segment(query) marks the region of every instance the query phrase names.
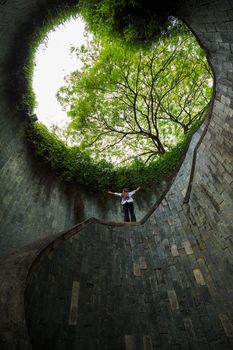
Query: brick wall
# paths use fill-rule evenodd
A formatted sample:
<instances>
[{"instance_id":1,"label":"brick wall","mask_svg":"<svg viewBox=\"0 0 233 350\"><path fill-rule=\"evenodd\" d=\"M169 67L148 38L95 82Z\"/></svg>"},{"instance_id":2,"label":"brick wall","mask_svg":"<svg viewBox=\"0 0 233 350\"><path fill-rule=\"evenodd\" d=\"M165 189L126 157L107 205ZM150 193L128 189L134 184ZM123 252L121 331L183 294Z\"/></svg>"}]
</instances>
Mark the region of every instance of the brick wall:
<instances>
[{"instance_id":1,"label":"brick wall","mask_svg":"<svg viewBox=\"0 0 233 350\"><path fill-rule=\"evenodd\" d=\"M94 216L104 219L117 220L121 219L120 207L112 200L106 200L102 206L98 197L80 189L71 189L60 182L53 174L46 170L42 172L41 165L37 166L31 156L24 138L24 129L27 122L26 118L18 113L6 102L5 95L9 78L14 79L14 66L11 72L4 70L5 63L9 61L15 46L20 47L22 57L27 52L26 43L20 40L19 31L25 29L25 23L33 28L36 27L36 14L40 13L40 18L47 10L45 1L32 2L15 0L10 2L4 1L1 5L1 14L0 40L1 52L0 59L2 64L0 85L1 91L0 101L1 139L1 183L0 187L1 223L0 239L1 243L1 254L9 253L15 248L38 238L44 237L50 233L65 229L87 217ZM223 235L225 240L230 234L232 225L230 207L232 200L232 85L231 81L232 67L232 5L230 1L218 2L184 1L177 14L188 24L207 52L209 59L214 71L216 82L216 93L213 112L209 129L199 149L190 204L190 210L197 220L208 223L216 228L217 235ZM149 200L145 200L138 210L141 219L156 198L152 196ZM34 18L33 22L28 20Z\"/></svg>"},{"instance_id":2,"label":"brick wall","mask_svg":"<svg viewBox=\"0 0 233 350\"><path fill-rule=\"evenodd\" d=\"M14 0L0 2L0 116L0 138L1 142L0 171L0 256L5 255L26 244L65 229L89 217L96 217L106 220L122 221L121 207L118 200L107 195L104 199L98 195L78 186L65 185L49 168L37 163L33 158L28 144L25 139L25 129L29 120L24 114L19 112L8 99L15 95L14 82L19 73L18 66L14 64L16 59L17 65L23 65L26 59L28 50L27 41L31 34L41 22L49 9L45 1ZM161 189L155 188L149 198L140 198L140 203L136 204L137 218L142 218L164 188L164 184ZM110 189L117 191L121 189Z\"/></svg>"},{"instance_id":3,"label":"brick wall","mask_svg":"<svg viewBox=\"0 0 233 350\"><path fill-rule=\"evenodd\" d=\"M215 74L216 88L212 114L207 132L198 148L190 199L183 205L191 169L192 152L188 154L173 184L162 202L143 225L104 225L100 223L92 224L78 236L74 235L59 245L54 244L38 258L30 272L26 296L27 314L30 335L35 349L60 349L76 347L78 343L81 349L183 349L233 349L232 267L233 263L232 247L232 201L233 197L232 174L233 166L232 149L232 41L233 1L188 1L182 0L177 14L190 26L207 52ZM60 229L75 221L74 209L75 202L69 195L69 189L60 184L46 169L41 173L34 170L35 164L28 153L23 138L23 123L2 99L0 106L1 130L1 188L2 244L6 251L17 245L25 233L24 242L40 237L46 228ZM16 23L26 21L35 5L43 2L6 1L4 17L0 23L3 33L1 44L15 36ZM83 217L87 206L89 213L99 214L98 200L88 196L80 189L77 194L82 194L82 202L78 209ZM12 28L8 30L7 16L12 14ZM4 90L4 77L3 73L0 87ZM3 49L3 55L8 56Z\"/></svg>"}]
</instances>

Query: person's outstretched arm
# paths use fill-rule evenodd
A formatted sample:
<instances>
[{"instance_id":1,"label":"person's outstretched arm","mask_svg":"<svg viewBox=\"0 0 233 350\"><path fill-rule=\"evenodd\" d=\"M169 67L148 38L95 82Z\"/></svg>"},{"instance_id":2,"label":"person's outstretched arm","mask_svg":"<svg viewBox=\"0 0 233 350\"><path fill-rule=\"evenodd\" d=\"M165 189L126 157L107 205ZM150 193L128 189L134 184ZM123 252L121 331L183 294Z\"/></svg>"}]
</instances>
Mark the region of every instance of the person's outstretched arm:
<instances>
[{"instance_id":1,"label":"person's outstretched arm","mask_svg":"<svg viewBox=\"0 0 233 350\"><path fill-rule=\"evenodd\" d=\"M109 191L107 193L112 195L116 195L114 194L116 193Z\"/></svg>"},{"instance_id":2,"label":"person's outstretched arm","mask_svg":"<svg viewBox=\"0 0 233 350\"><path fill-rule=\"evenodd\" d=\"M139 187L135 190L134 191L135 193L141 189L141 187Z\"/></svg>"},{"instance_id":3,"label":"person's outstretched arm","mask_svg":"<svg viewBox=\"0 0 233 350\"><path fill-rule=\"evenodd\" d=\"M107 191L107 193L115 196L121 197L121 193L109 191Z\"/></svg>"}]
</instances>

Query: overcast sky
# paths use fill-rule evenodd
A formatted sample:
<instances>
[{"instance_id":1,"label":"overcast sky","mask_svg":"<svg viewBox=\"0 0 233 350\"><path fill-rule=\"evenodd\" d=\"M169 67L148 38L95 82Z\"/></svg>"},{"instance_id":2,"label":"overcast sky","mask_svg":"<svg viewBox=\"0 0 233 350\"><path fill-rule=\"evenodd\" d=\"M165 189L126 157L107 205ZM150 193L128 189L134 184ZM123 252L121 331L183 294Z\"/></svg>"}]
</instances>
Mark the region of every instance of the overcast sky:
<instances>
[{"instance_id":1,"label":"overcast sky","mask_svg":"<svg viewBox=\"0 0 233 350\"><path fill-rule=\"evenodd\" d=\"M55 96L58 90L64 83L64 76L68 74L72 71L81 66L74 54L70 56L70 46L80 46L84 41L83 35L84 29L84 22L79 18L65 22L63 25L58 26L56 30L49 32L47 42L41 44L37 51L33 79L33 89L36 95L36 100L39 106L34 110L39 120L48 126L54 123L61 125L66 121L66 114L61 108Z\"/></svg>"}]
</instances>

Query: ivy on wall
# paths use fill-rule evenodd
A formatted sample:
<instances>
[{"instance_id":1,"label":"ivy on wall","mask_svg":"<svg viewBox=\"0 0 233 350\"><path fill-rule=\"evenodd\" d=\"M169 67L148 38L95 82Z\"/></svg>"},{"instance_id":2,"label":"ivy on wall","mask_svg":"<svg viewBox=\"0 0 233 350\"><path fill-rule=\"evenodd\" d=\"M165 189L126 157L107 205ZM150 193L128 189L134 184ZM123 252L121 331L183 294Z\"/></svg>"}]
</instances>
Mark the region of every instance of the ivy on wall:
<instances>
[{"instance_id":1,"label":"ivy on wall","mask_svg":"<svg viewBox=\"0 0 233 350\"><path fill-rule=\"evenodd\" d=\"M115 190L119 190L126 186L132 188L140 186L145 189L154 186L159 186L162 182L171 180L181 164L189 143L194 127L186 135L184 140L180 143L171 151L166 153L157 160L147 165L144 162L136 160L129 166L116 168L110 163L103 161L96 162L83 152L77 147L71 147L67 146L53 134L41 123L37 122L29 124L27 131L27 138L32 146L35 156L37 159L50 165L52 169L56 172L63 181L67 182L80 184L86 186L91 190L103 192L109 189Z\"/></svg>"}]
</instances>

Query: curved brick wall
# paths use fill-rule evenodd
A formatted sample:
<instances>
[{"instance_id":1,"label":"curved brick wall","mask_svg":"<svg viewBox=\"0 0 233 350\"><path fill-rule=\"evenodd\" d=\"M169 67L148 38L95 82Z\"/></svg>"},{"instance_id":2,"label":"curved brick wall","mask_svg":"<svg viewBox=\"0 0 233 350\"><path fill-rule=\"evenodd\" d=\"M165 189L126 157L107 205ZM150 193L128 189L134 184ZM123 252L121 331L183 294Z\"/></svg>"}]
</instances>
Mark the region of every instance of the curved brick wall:
<instances>
[{"instance_id":1,"label":"curved brick wall","mask_svg":"<svg viewBox=\"0 0 233 350\"><path fill-rule=\"evenodd\" d=\"M191 160L187 158L171 188L159 206L143 225L105 225L93 222L76 237L70 237L59 246L53 245L38 258L29 275L26 297L27 319L30 323L29 333L35 349L68 348L95 349L191 349L231 349L233 345L232 265L233 199L232 173L233 169L232 112L232 100L233 1L189 1L181 0L177 14L190 26L207 52L216 77L216 92L209 126L198 150L190 198L188 204L182 205L186 193L188 180L187 170ZM6 146L1 148L1 185L2 245L8 251L29 241L30 233L35 238L48 234L48 225L54 233L78 221L74 213L75 199L70 200L68 190L48 175L47 170L40 174L35 169L22 136L24 123L5 102L4 94L0 93L1 141ZM2 19L1 24L1 64L9 58L17 28L32 18L33 11L43 8L44 1L15 1L0 1ZM80 208L80 220L85 214L85 204L88 200L94 213L99 213L97 198L93 205L92 198L84 193L85 198ZM14 342L15 349L30 349L27 339L22 347L16 335ZM7 76L1 68L1 90L4 92ZM21 262L31 253L25 249L25 258L19 258L24 270L26 265ZM2 279L8 275L1 270ZM12 257L11 264L4 266L15 266Z\"/></svg>"},{"instance_id":2,"label":"curved brick wall","mask_svg":"<svg viewBox=\"0 0 233 350\"><path fill-rule=\"evenodd\" d=\"M232 133L233 121L232 117L233 113L233 98L232 81L233 63L232 59L233 45L233 37L232 33L233 25L232 9L233 5L233 1L213 1L205 2L199 1L195 2L189 1L189 8L183 8L180 12L196 35L207 52L214 71L216 82L216 91L212 116L209 127L197 154L197 161L191 198L190 203L190 209L193 217L198 228L204 231L205 236L212 239L213 235L218 242L227 250L232 248L233 218L233 209L232 205L233 197L233 142Z\"/></svg>"},{"instance_id":3,"label":"curved brick wall","mask_svg":"<svg viewBox=\"0 0 233 350\"><path fill-rule=\"evenodd\" d=\"M25 127L29 121L28 117L16 110L9 101L8 96L14 96L14 82L17 68L14 64L15 59L20 57L18 64L25 61L27 50L27 39L50 9L52 13L56 12L51 5L55 3L62 4L60 0L56 1L4 0L0 2L0 130L1 149L0 162L0 256L5 256L17 248L36 240L66 229L83 220L94 216L105 220L120 221L122 217L120 204L108 195L103 199L96 194L77 186L68 186L61 182L54 173L43 165L36 162L33 157L25 138ZM137 209L139 219L146 213L160 192L156 189L149 200L144 198ZM71 5L77 1L70 0Z\"/></svg>"}]
</instances>

